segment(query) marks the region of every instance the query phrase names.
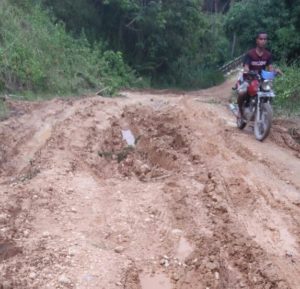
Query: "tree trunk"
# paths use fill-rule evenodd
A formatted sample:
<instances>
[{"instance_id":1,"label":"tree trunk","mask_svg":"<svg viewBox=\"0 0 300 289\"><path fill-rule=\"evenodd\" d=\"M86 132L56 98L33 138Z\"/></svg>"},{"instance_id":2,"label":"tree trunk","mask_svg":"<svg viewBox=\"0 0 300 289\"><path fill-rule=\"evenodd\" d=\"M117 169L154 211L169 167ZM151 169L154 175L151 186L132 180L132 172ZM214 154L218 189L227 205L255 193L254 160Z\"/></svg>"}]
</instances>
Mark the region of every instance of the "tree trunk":
<instances>
[{"instance_id":1,"label":"tree trunk","mask_svg":"<svg viewBox=\"0 0 300 289\"><path fill-rule=\"evenodd\" d=\"M218 4L219 0L214 0L214 12L217 13L218 13L218 8L219 4L218 6L219 2Z\"/></svg>"},{"instance_id":2,"label":"tree trunk","mask_svg":"<svg viewBox=\"0 0 300 289\"><path fill-rule=\"evenodd\" d=\"M234 32L233 37L232 47L231 52L231 58L233 58L235 52L236 40L236 32Z\"/></svg>"},{"instance_id":3,"label":"tree trunk","mask_svg":"<svg viewBox=\"0 0 300 289\"><path fill-rule=\"evenodd\" d=\"M124 17L121 17L118 30L118 42L117 44L118 50L122 50L123 46L123 28L125 21L124 22Z\"/></svg>"}]
</instances>

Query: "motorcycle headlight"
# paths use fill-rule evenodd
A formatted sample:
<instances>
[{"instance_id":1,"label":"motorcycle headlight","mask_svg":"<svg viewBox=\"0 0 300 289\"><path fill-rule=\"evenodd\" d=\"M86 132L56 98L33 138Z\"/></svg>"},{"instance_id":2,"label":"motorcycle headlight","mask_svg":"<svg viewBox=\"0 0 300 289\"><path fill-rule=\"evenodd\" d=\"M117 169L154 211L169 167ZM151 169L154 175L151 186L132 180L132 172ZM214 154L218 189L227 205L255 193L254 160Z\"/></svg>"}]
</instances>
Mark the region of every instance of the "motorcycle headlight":
<instances>
[{"instance_id":1,"label":"motorcycle headlight","mask_svg":"<svg viewBox=\"0 0 300 289\"><path fill-rule=\"evenodd\" d=\"M273 86L273 84L272 80L264 80L262 84L262 90L267 91L268 91L272 90Z\"/></svg>"}]
</instances>

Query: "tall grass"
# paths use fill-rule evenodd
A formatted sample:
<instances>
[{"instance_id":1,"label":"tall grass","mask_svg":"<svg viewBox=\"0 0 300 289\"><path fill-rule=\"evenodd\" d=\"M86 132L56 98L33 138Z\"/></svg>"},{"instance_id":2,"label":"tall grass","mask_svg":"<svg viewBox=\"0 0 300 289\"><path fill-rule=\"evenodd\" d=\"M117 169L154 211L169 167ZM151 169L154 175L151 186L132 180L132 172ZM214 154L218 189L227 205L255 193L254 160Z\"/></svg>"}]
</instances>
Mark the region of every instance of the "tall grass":
<instances>
[{"instance_id":1,"label":"tall grass","mask_svg":"<svg viewBox=\"0 0 300 289\"><path fill-rule=\"evenodd\" d=\"M48 14L35 4L24 10L12 4L7 0L1 0L0 5L0 92L27 92L64 95L70 93L76 93L88 89L102 90L107 94L114 94L118 88L129 85L135 78L133 72L123 63L122 53L106 50L105 45L101 42L91 45L83 34L79 39L75 39L67 33L62 23L55 23Z\"/></svg>"},{"instance_id":2,"label":"tall grass","mask_svg":"<svg viewBox=\"0 0 300 289\"><path fill-rule=\"evenodd\" d=\"M6 118L8 114L8 111L4 101L0 99L0 121Z\"/></svg>"},{"instance_id":3,"label":"tall grass","mask_svg":"<svg viewBox=\"0 0 300 289\"><path fill-rule=\"evenodd\" d=\"M275 110L277 113L289 115L293 115L300 116L300 67L299 63L295 63L289 66L285 65L281 67L285 75L276 78L275 84L276 96L274 104Z\"/></svg>"}]
</instances>

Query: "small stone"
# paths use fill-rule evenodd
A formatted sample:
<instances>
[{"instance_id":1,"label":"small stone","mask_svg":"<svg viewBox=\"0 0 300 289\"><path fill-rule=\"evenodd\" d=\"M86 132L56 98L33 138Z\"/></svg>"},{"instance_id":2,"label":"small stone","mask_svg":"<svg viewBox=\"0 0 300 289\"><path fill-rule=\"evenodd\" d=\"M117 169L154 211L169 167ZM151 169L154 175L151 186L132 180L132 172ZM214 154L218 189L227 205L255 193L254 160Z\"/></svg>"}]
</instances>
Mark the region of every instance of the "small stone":
<instances>
[{"instance_id":1,"label":"small stone","mask_svg":"<svg viewBox=\"0 0 300 289\"><path fill-rule=\"evenodd\" d=\"M77 209L74 207L72 207L71 210L71 212L76 213L77 213Z\"/></svg>"},{"instance_id":2,"label":"small stone","mask_svg":"<svg viewBox=\"0 0 300 289\"><path fill-rule=\"evenodd\" d=\"M72 248L69 248L68 252L69 256L73 256L76 255L77 251L76 249L71 247Z\"/></svg>"},{"instance_id":3,"label":"small stone","mask_svg":"<svg viewBox=\"0 0 300 289\"><path fill-rule=\"evenodd\" d=\"M173 273L172 278L173 280L177 282L180 278L178 274L177 273Z\"/></svg>"},{"instance_id":4,"label":"small stone","mask_svg":"<svg viewBox=\"0 0 300 289\"><path fill-rule=\"evenodd\" d=\"M289 252L286 252L286 257L293 258L293 253Z\"/></svg>"},{"instance_id":5,"label":"small stone","mask_svg":"<svg viewBox=\"0 0 300 289\"><path fill-rule=\"evenodd\" d=\"M71 284L71 280L64 274L60 276L58 280L59 282L60 283L64 285L69 285Z\"/></svg>"},{"instance_id":6,"label":"small stone","mask_svg":"<svg viewBox=\"0 0 300 289\"><path fill-rule=\"evenodd\" d=\"M43 232L42 236L45 238L46 238L50 237L50 233L48 231L44 231L46 232Z\"/></svg>"},{"instance_id":7,"label":"small stone","mask_svg":"<svg viewBox=\"0 0 300 289\"><path fill-rule=\"evenodd\" d=\"M217 265L215 263L211 262L210 262L205 266L212 271L216 270L217 269Z\"/></svg>"},{"instance_id":8,"label":"small stone","mask_svg":"<svg viewBox=\"0 0 300 289\"><path fill-rule=\"evenodd\" d=\"M221 279L220 278L219 272L215 272L214 276L215 274L215 279L217 280Z\"/></svg>"},{"instance_id":9,"label":"small stone","mask_svg":"<svg viewBox=\"0 0 300 289\"><path fill-rule=\"evenodd\" d=\"M36 273L32 272L29 274L29 278L31 279L35 279L36 277Z\"/></svg>"},{"instance_id":10,"label":"small stone","mask_svg":"<svg viewBox=\"0 0 300 289\"><path fill-rule=\"evenodd\" d=\"M300 207L300 200L295 200L297 201L293 201L293 204Z\"/></svg>"},{"instance_id":11,"label":"small stone","mask_svg":"<svg viewBox=\"0 0 300 289\"><path fill-rule=\"evenodd\" d=\"M166 260L165 259L161 259L160 261L160 265L164 266L163 265L165 264Z\"/></svg>"},{"instance_id":12,"label":"small stone","mask_svg":"<svg viewBox=\"0 0 300 289\"><path fill-rule=\"evenodd\" d=\"M24 237L28 237L29 235L29 230L25 230L23 233Z\"/></svg>"},{"instance_id":13,"label":"small stone","mask_svg":"<svg viewBox=\"0 0 300 289\"><path fill-rule=\"evenodd\" d=\"M117 253L121 253L126 249L122 246L118 246L113 250Z\"/></svg>"},{"instance_id":14,"label":"small stone","mask_svg":"<svg viewBox=\"0 0 300 289\"><path fill-rule=\"evenodd\" d=\"M124 285L120 282L116 282L116 286L119 286L120 287Z\"/></svg>"},{"instance_id":15,"label":"small stone","mask_svg":"<svg viewBox=\"0 0 300 289\"><path fill-rule=\"evenodd\" d=\"M143 164L140 168L141 173L146 174L151 171L151 169L147 164Z\"/></svg>"},{"instance_id":16,"label":"small stone","mask_svg":"<svg viewBox=\"0 0 300 289\"><path fill-rule=\"evenodd\" d=\"M220 212L224 214L228 212L228 211L225 205L220 204L220 205L215 208L220 211Z\"/></svg>"},{"instance_id":17,"label":"small stone","mask_svg":"<svg viewBox=\"0 0 300 289\"><path fill-rule=\"evenodd\" d=\"M173 235L180 236L183 234L183 231L179 229L173 229L172 232Z\"/></svg>"},{"instance_id":18,"label":"small stone","mask_svg":"<svg viewBox=\"0 0 300 289\"><path fill-rule=\"evenodd\" d=\"M8 232L9 230L9 228L5 227L0 229L0 233L4 234Z\"/></svg>"}]
</instances>

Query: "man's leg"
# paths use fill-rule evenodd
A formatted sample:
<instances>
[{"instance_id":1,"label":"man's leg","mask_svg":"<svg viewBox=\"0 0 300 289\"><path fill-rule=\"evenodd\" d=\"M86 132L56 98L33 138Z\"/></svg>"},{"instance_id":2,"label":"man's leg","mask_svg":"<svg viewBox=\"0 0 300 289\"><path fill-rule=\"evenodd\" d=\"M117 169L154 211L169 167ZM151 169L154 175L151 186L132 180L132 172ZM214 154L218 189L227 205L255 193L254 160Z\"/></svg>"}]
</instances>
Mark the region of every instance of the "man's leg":
<instances>
[{"instance_id":1,"label":"man's leg","mask_svg":"<svg viewBox=\"0 0 300 289\"><path fill-rule=\"evenodd\" d=\"M237 101L238 106L239 110L238 118L243 118L243 104L245 100L246 102L247 96L247 91L249 84L247 81L243 81L238 89L237 94L238 94Z\"/></svg>"},{"instance_id":2,"label":"man's leg","mask_svg":"<svg viewBox=\"0 0 300 289\"><path fill-rule=\"evenodd\" d=\"M243 104L247 97L247 92L240 92L239 90L238 95L237 102L239 110L238 118L239 116L239 118L243 118Z\"/></svg>"}]
</instances>

